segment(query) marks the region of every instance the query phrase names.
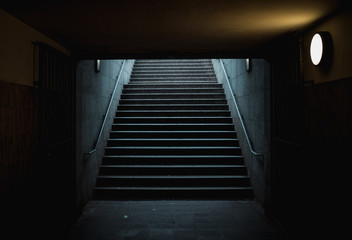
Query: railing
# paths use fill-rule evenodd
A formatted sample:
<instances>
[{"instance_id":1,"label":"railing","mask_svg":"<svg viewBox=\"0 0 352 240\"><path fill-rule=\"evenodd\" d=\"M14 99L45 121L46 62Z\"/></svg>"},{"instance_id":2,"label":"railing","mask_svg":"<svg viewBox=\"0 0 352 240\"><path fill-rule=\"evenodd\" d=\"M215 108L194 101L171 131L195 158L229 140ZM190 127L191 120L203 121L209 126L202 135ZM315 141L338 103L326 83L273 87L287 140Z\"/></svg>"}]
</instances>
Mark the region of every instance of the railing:
<instances>
[{"instance_id":1,"label":"railing","mask_svg":"<svg viewBox=\"0 0 352 240\"><path fill-rule=\"evenodd\" d=\"M96 152L98 143L99 143L102 133L106 123L107 117L109 113L111 107L115 94L120 78L123 71L123 70L126 60L123 60L122 66L121 66L119 74L117 78L113 92L111 96L111 98L108 107L104 116L104 120L103 121L100 129L99 134L96 141L95 142L93 148L90 152L85 153L83 153L88 155L93 153Z\"/></svg>"},{"instance_id":2,"label":"railing","mask_svg":"<svg viewBox=\"0 0 352 240\"><path fill-rule=\"evenodd\" d=\"M230 94L235 105L236 110L239 117L240 122L244 133L245 135L246 140L248 144L249 148L250 151L253 155L258 156L264 157L264 155L253 150L253 148L247 133L242 117L240 112L238 106L235 96L231 88L231 87L228 76L225 69L224 65L222 61L222 59L219 59L221 65L228 85L229 86Z\"/></svg>"}]
</instances>

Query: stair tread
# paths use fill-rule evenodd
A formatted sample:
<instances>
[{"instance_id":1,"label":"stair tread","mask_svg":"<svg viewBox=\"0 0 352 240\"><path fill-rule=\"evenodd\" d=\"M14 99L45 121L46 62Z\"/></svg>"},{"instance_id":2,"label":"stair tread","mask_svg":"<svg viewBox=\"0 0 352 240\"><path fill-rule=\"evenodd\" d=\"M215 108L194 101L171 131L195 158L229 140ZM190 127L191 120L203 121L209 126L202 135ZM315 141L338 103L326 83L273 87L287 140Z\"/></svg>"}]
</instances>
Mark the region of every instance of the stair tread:
<instances>
[{"instance_id":1,"label":"stair tread","mask_svg":"<svg viewBox=\"0 0 352 240\"><path fill-rule=\"evenodd\" d=\"M175 90L175 88L166 87L164 88L156 88L158 89L149 88L151 89L147 88L126 88L123 90L130 90L128 91L132 90L135 91L139 90L141 91L158 90L158 91L165 90ZM218 88L196 88L194 87L190 88L191 87L185 88L177 88L177 90L183 90L187 91L188 90L222 90L223 88L219 86Z\"/></svg>"},{"instance_id":2,"label":"stair tread","mask_svg":"<svg viewBox=\"0 0 352 240\"><path fill-rule=\"evenodd\" d=\"M174 68L170 70L173 72L180 72L179 71L188 73L188 72L192 73L193 72L207 72L214 73L212 69L210 67L204 68L199 68L191 67L187 68L183 67L178 67L176 71L175 70ZM141 69L140 67L138 68L134 68L133 71L134 73L139 72L147 73L154 72L158 72L161 70L166 71L164 72L170 71L169 68L165 67L159 67L157 70L155 67L149 68L145 67Z\"/></svg>"},{"instance_id":3,"label":"stair tread","mask_svg":"<svg viewBox=\"0 0 352 240\"><path fill-rule=\"evenodd\" d=\"M178 82L172 83L163 83L157 84L153 82L154 83L135 83L125 84L124 87L137 86L156 86L154 85L160 86L167 85L182 86L186 86L183 84ZM222 84L220 83L213 83L205 82L205 83L201 85L205 85L213 86L215 85L220 87L218 88L222 88ZM187 85L192 85L199 86L198 82L197 84L187 83Z\"/></svg>"},{"instance_id":4,"label":"stair tread","mask_svg":"<svg viewBox=\"0 0 352 240\"><path fill-rule=\"evenodd\" d=\"M112 179L206 179L210 178L215 179L236 179L249 178L249 176L243 175L101 175L97 177L99 178Z\"/></svg>"},{"instance_id":5,"label":"stair tread","mask_svg":"<svg viewBox=\"0 0 352 240\"><path fill-rule=\"evenodd\" d=\"M204 99L200 98L195 99L189 98L191 99L184 98L180 99L174 98L155 99L151 98L149 99L143 98L145 99L120 99L120 102L139 102L143 101L144 102L151 101L155 102L158 101L162 102L165 101L171 102L175 101L176 102L181 101L185 102L189 101L187 102L193 101L191 102L198 101L196 102L207 101L215 102L218 101L228 101L224 98L208 98Z\"/></svg>"},{"instance_id":6,"label":"stair tread","mask_svg":"<svg viewBox=\"0 0 352 240\"><path fill-rule=\"evenodd\" d=\"M221 186L217 187L121 187L115 186L117 187L95 187L95 189L101 189L120 190L176 190L174 191L181 190L188 190L192 191L197 190L240 190L245 189L252 190L252 187L243 186L233 187L225 187Z\"/></svg>"},{"instance_id":7,"label":"stair tread","mask_svg":"<svg viewBox=\"0 0 352 240\"><path fill-rule=\"evenodd\" d=\"M233 146L229 147L231 146L125 146L117 147L119 146L115 146L113 147L106 147L106 149L240 149L240 147Z\"/></svg>"},{"instance_id":8,"label":"stair tread","mask_svg":"<svg viewBox=\"0 0 352 240\"><path fill-rule=\"evenodd\" d=\"M203 73L191 72L192 71L184 72L175 71L163 72L157 72L159 73L153 72L147 72L145 71L136 73L135 70L133 73L132 71L132 76L137 76L141 75L148 76L156 76L160 75L173 76L182 76L193 77L198 76L202 77L215 76L215 73L213 72L207 71Z\"/></svg>"},{"instance_id":9,"label":"stair tread","mask_svg":"<svg viewBox=\"0 0 352 240\"><path fill-rule=\"evenodd\" d=\"M224 94L222 93L190 93L184 92L186 93L166 93L164 94L171 95L220 95L224 96ZM160 95L160 93L144 93L132 94L124 93L121 95Z\"/></svg>"},{"instance_id":10,"label":"stair tread","mask_svg":"<svg viewBox=\"0 0 352 240\"><path fill-rule=\"evenodd\" d=\"M209 109L211 110L119 110L116 112L229 112L229 110L213 110Z\"/></svg>"},{"instance_id":11,"label":"stair tread","mask_svg":"<svg viewBox=\"0 0 352 240\"><path fill-rule=\"evenodd\" d=\"M101 165L101 167L108 168L243 168L246 166L244 165L168 165L139 165L135 164L129 165L119 165L103 164L105 165Z\"/></svg>"},{"instance_id":12,"label":"stair tread","mask_svg":"<svg viewBox=\"0 0 352 240\"><path fill-rule=\"evenodd\" d=\"M200 130L198 131L157 131L157 133L236 133L236 131L226 130L228 131L222 130L216 130L212 131L204 130ZM111 131L111 133L156 133L156 131Z\"/></svg>"},{"instance_id":13,"label":"stair tread","mask_svg":"<svg viewBox=\"0 0 352 240\"><path fill-rule=\"evenodd\" d=\"M120 104L120 106L128 107L129 106L133 107L140 106L145 107L152 106L156 106L160 107L165 106L165 107L174 106L181 106L179 107L188 106L192 107L205 106L229 106L226 104Z\"/></svg>"},{"instance_id":14,"label":"stair tread","mask_svg":"<svg viewBox=\"0 0 352 240\"><path fill-rule=\"evenodd\" d=\"M106 155L103 157L108 158L241 158L244 156L238 155L122 155Z\"/></svg>"},{"instance_id":15,"label":"stair tread","mask_svg":"<svg viewBox=\"0 0 352 240\"><path fill-rule=\"evenodd\" d=\"M194 73L207 74L214 74L213 70L212 69L208 67L204 68L198 68L192 67L185 69L187 68L181 67L175 67L171 68L169 67L158 68L152 67L142 67L144 68L139 67L138 68L134 68L133 71L134 74L151 74L158 73L156 74L172 73L174 74L183 73L188 75L190 72L190 74Z\"/></svg>"},{"instance_id":16,"label":"stair tread","mask_svg":"<svg viewBox=\"0 0 352 240\"><path fill-rule=\"evenodd\" d=\"M132 117L115 117L115 119L170 119L170 117L161 117L159 116L151 117L145 116L147 117L136 117L130 116ZM174 116L176 117L172 117L172 119L195 119L193 118L200 119L204 119L204 117L196 117L198 116L192 117L188 117L186 116L182 117L178 117ZM231 117L227 116L210 116L206 118L215 119L222 119L224 118L228 119L232 119Z\"/></svg>"},{"instance_id":17,"label":"stair tread","mask_svg":"<svg viewBox=\"0 0 352 240\"><path fill-rule=\"evenodd\" d=\"M233 124L229 123L113 123L112 125L132 126L136 126L151 125L164 125L171 126L175 125L188 126L203 125L201 126L208 125L215 126L220 125L224 125L233 126Z\"/></svg>"},{"instance_id":18,"label":"stair tread","mask_svg":"<svg viewBox=\"0 0 352 240\"><path fill-rule=\"evenodd\" d=\"M215 76L215 73L210 71L206 71L203 73L199 73L195 71L179 72L177 71L161 72L156 73L154 72L143 71L136 73L136 71L132 71L132 76L136 76L141 75L150 76L167 75L174 76L183 75L191 77L202 75L201 77Z\"/></svg>"},{"instance_id":19,"label":"stair tread","mask_svg":"<svg viewBox=\"0 0 352 240\"><path fill-rule=\"evenodd\" d=\"M198 99L190 98L182 98L182 101L215 101L222 101L227 99L225 98L196 98ZM161 99L149 98L143 98L142 100L144 101L156 101L154 100L163 101L180 101L180 99L178 98L165 98ZM130 98L132 99L121 99L120 102L121 100L126 101L142 101L140 100L142 99L136 99Z\"/></svg>"},{"instance_id":20,"label":"stair tread","mask_svg":"<svg viewBox=\"0 0 352 240\"><path fill-rule=\"evenodd\" d=\"M107 140L110 141L110 140L115 141L134 141L132 140L141 141L230 141L239 140L236 138L197 138L121 138L117 139L113 138L111 138Z\"/></svg>"},{"instance_id":21,"label":"stair tread","mask_svg":"<svg viewBox=\"0 0 352 240\"><path fill-rule=\"evenodd\" d=\"M179 80L175 81L161 80L154 80L150 82L146 81L141 81L135 80L131 81L128 84L134 85L132 84L219 84L215 81L209 81L199 80L195 80L189 81L191 80L185 81Z\"/></svg>"},{"instance_id":22,"label":"stair tread","mask_svg":"<svg viewBox=\"0 0 352 240\"><path fill-rule=\"evenodd\" d=\"M228 164L219 164L215 165L203 164L194 164L190 165L180 164L153 164L149 165L141 164L123 164L119 165L113 164L103 164L100 166L104 167L129 168L153 168L157 167L164 168L195 168L199 167L208 168L222 168L227 167L234 168L241 167L245 167L245 165L243 164L232 164L234 165Z\"/></svg>"},{"instance_id":23,"label":"stair tread","mask_svg":"<svg viewBox=\"0 0 352 240\"><path fill-rule=\"evenodd\" d=\"M192 81L203 82L209 82L218 83L216 76L210 76L200 77L194 76L190 77L180 76L175 76L167 78L163 77L157 77L159 78L152 77L148 77L144 78L133 76L131 74L130 82L141 80L145 81L146 80L150 80L151 78L151 82L158 81L161 79L165 79L165 81L175 82L176 81L183 81L188 82Z\"/></svg>"}]
</instances>

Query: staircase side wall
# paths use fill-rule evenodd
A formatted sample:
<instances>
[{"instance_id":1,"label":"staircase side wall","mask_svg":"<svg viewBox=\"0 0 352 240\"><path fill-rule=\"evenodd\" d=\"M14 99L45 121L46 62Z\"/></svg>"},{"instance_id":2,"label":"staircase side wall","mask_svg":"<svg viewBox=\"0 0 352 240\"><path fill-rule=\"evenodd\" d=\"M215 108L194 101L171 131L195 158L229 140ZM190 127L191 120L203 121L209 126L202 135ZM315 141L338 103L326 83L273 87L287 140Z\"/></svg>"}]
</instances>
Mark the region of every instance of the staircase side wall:
<instances>
[{"instance_id":1,"label":"staircase side wall","mask_svg":"<svg viewBox=\"0 0 352 240\"><path fill-rule=\"evenodd\" d=\"M94 188L107 141L123 86L128 82L133 66L134 60L127 60L120 79L108 117L107 121L103 130L102 136L97 146L97 151L91 154L88 154L93 148L99 132L114 89L115 84L124 60L101 60L100 72L95 71L95 60L85 60L78 63L76 71L77 81L76 118L76 156L77 206L78 214L91 197Z\"/></svg>"},{"instance_id":2,"label":"staircase side wall","mask_svg":"<svg viewBox=\"0 0 352 240\"><path fill-rule=\"evenodd\" d=\"M251 70L247 72L246 67L245 59L224 59L223 63L229 78L230 86L227 83L220 63L218 59L213 59L214 68L219 82L223 84L234 122L243 154L249 173L255 197L264 207L269 199L270 186L269 182L270 178L270 97L270 70L269 65L264 59L251 59ZM254 156L250 151L233 102L229 89L230 87L235 95L238 105L241 114L250 140L255 151L264 154L264 158Z\"/></svg>"}]
</instances>

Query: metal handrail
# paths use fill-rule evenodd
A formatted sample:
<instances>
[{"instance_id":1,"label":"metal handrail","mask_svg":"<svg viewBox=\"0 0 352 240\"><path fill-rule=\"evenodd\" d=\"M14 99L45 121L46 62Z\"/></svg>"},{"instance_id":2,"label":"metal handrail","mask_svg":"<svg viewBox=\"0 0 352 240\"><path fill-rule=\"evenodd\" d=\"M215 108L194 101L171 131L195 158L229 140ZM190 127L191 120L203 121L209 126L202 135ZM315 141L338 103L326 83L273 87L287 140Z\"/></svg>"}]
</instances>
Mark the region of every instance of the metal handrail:
<instances>
[{"instance_id":1,"label":"metal handrail","mask_svg":"<svg viewBox=\"0 0 352 240\"><path fill-rule=\"evenodd\" d=\"M90 152L84 153L87 154L91 154L95 152L96 152L98 143L100 140L103 130L104 129L108 114L110 110L118 84L124 67L126 60L123 60L123 63L120 69L119 75L118 75L113 92L111 96L111 98L107 109L105 114L103 122L100 129L98 137L94 144L93 148Z\"/></svg>"},{"instance_id":2,"label":"metal handrail","mask_svg":"<svg viewBox=\"0 0 352 240\"><path fill-rule=\"evenodd\" d=\"M250 151L253 155L258 156L265 156L261 153L259 153L253 150L253 148L247 133L243 120L240 112L238 106L235 96L231 88L231 87L228 76L225 69L224 65L222 61L222 59L219 59L224 73L226 78L227 84L228 84L231 96L235 105L236 110L238 114L240 122L246 138Z\"/></svg>"}]
</instances>

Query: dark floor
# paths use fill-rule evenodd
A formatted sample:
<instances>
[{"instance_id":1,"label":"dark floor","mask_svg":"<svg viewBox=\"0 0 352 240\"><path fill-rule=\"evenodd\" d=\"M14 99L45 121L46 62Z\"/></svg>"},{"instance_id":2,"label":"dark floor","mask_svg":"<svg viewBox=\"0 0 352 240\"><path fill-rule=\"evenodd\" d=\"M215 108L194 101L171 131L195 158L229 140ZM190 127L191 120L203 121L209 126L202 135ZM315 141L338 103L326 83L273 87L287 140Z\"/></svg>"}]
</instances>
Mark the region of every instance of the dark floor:
<instances>
[{"instance_id":1,"label":"dark floor","mask_svg":"<svg viewBox=\"0 0 352 240\"><path fill-rule=\"evenodd\" d=\"M258 240L285 239L277 226L265 216L262 207L255 201L90 201L83 214L75 224L71 232L71 239L88 240L122 239L126 240L130 239L137 240L149 239L158 240L186 240L190 239L198 240L202 239L213 240Z\"/></svg>"}]
</instances>

